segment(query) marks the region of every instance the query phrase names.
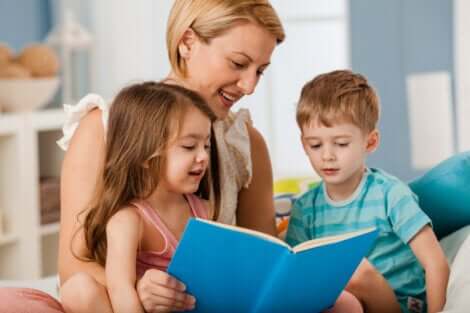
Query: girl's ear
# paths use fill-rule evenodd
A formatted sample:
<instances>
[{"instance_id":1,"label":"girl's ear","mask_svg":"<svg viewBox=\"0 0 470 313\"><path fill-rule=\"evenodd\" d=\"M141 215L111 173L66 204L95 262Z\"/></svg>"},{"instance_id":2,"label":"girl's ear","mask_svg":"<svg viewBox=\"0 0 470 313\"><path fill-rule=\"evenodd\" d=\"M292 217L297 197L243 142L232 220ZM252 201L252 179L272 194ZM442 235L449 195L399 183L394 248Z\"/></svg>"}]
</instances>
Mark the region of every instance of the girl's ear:
<instances>
[{"instance_id":1,"label":"girl's ear","mask_svg":"<svg viewBox=\"0 0 470 313\"><path fill-rule=\"evenodd\" d=\"M183 59L187 59L190 57L191 53L193 50L194 45L198 40L197 34L191 29L193 28L188 28L183 34L183 35L178 46L178 50L179 54Z\"/></svg>"},{"instance_id":2,"label":"girl's ear","mask_svg":"<svg viewBox=\"0 0 470 313\"><path fill-rule=\"evenodd\" d=\"M378 130L376 129L372 130L367 136L367 140L366 151L369 153L371 153L375 151L379 145L380 139L380 134Z\"/></svg>"}]
</instances>

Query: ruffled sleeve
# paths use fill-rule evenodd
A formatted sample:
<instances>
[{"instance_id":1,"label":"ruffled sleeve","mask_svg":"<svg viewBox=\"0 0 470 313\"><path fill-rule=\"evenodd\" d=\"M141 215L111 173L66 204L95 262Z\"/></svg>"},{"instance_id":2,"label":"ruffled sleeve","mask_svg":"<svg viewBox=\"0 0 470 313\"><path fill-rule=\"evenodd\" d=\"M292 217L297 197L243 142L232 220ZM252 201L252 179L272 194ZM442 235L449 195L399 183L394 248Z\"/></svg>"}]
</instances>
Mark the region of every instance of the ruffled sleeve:
<instances>
[{"instance_id":1,"label":"ruffled sleeve","mask_svg":"<svg viewBox=\"0 0 470 313\"><path fill-rule=\"evenodd\" d=\"M62 150L67 150L70 141L80 122L81 118L85 116L88 112L95 108L99 108L102 112L102 120L105 132L106 132L110 106L102 97L96 94L88 94L77 103L76 105L64 104L64 110L66 114L65 121L63 127L63 137L56 142Z\"/></svg>"}]
</instances>

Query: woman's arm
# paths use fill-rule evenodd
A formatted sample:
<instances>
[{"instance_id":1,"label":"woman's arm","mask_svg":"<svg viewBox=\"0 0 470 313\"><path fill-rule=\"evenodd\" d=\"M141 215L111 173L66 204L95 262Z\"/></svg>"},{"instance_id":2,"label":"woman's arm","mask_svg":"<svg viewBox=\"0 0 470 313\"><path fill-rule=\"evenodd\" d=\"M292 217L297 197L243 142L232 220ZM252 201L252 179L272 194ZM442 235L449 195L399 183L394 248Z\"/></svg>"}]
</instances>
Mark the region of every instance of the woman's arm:
<instances>
[{"instance_id":1,"label":"woman's arm","mask_svg":"<svg viewBox=\"0 0 470 313\"><path fill-rule=\"evenodd\" d=\"M241 190L238 197L237 220L237 224L241 226L260 231L276 236L275 219L275 214L273 198L273 182L272 169L267 146L262 136L256 129L249 125L247 125L250 141L250 145L253 171L252 180L248 187Z\"/></svg>"},{"instance_id":2,"label":"woman's arm","mask_svg":"<svg viewBox=\"0 0 470 313\"><path fill-rule=\"evenodd\" d=\"M410 242L410 246L414 253L425 270L425 274L427 298L428 312L431 313L440 312L444 307L446 296L446 291L449 274L449 267L443 251L440 246L434 233L430 226L425 226L413 238Z\"/></svg>"},{"instance_id":3,"label":"woman's arm","mask_svg":"<svg viewBox=\"0 0 470 313\"><path fill-rule=\"evenodd\" d=\"M104 130L101 118L101 110L95 109L82 118L79 126L73 136L63 162L61 173L61 201L59 255L58 265L61 284L65 283L68 278L78 272L85 272L93 277L97 281L105 285L104 268L93 262L85 262L78 259L72 254L71 247L73 238L73 248L75 253L81 256L85 255L86 249L82 230L74 237L75 233L79 226L76 218L82 210L86 208L93 196L98 175L104 164Z\"/></svg>"}]
</instances>

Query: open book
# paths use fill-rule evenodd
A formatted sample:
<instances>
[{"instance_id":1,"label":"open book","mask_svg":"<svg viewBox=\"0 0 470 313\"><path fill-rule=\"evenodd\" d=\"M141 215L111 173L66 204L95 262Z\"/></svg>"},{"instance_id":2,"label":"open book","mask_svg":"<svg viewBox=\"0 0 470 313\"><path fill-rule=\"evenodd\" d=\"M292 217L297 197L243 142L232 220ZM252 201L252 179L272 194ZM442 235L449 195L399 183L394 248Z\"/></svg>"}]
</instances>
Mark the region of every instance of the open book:
<instances>
[{"instance_id":1,"label":"open book","mask_svg":"<svg viewBox=\"0 0 470 313\"><path fill-rule=\"evenodd\" d=\"M187 292L196 297L196 307L192 312L216 313L215 312L235 313L320 312L332 306L364 256L369 250L377 235L375 228L367 229L356 232L313 240L291 247L280 239L255 231L200 219L191 219L186 227L185 231L169 266L168 272L187 285Z\"/></svg>"}]
</instances>

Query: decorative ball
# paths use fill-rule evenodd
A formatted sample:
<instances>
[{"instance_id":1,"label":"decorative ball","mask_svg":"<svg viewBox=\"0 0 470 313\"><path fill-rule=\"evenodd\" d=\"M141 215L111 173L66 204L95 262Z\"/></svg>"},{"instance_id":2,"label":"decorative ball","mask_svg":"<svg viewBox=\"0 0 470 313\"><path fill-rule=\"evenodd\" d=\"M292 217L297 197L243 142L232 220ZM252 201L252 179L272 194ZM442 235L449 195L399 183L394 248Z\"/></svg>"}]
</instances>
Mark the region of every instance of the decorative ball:
<instances>
[{"instance_id":1,"label":"decorative ball","mask_svg":"<svg viewBox=\"0 0 470 313\"><path fill-rule=\"evenodd\" d=\"M13 57L13 52L11 48L5 43L1 43L0 41L0 67L2 67L8 63L10 63Z\"/></svg>"},{"instance_id":2,"label":"decorative ball","mask_svg":"<svg viewBox=\"0 0 470 313\"><path fill-rule=\"evenodd\" d=\"M0 67L0 78L16 79L25 78L29 78L31 77L31 73L29 69L20 64L16 63L8 63L5 65Z\"/></svg>"},{"instance_id":3,"label":"decorative ball","mask_svg":"<svg viewBox=\"0 0 470 313\"><path fill-rule=\"evenodd\" d=\"M59 68L59 59L57 55L54 50L47 46L43 44L34 44L24 48L21 52L18 57L18 62L24 66L29 69L34 77L47 77L56 76L58 72Z\"/></svg>"}]
</instances>

